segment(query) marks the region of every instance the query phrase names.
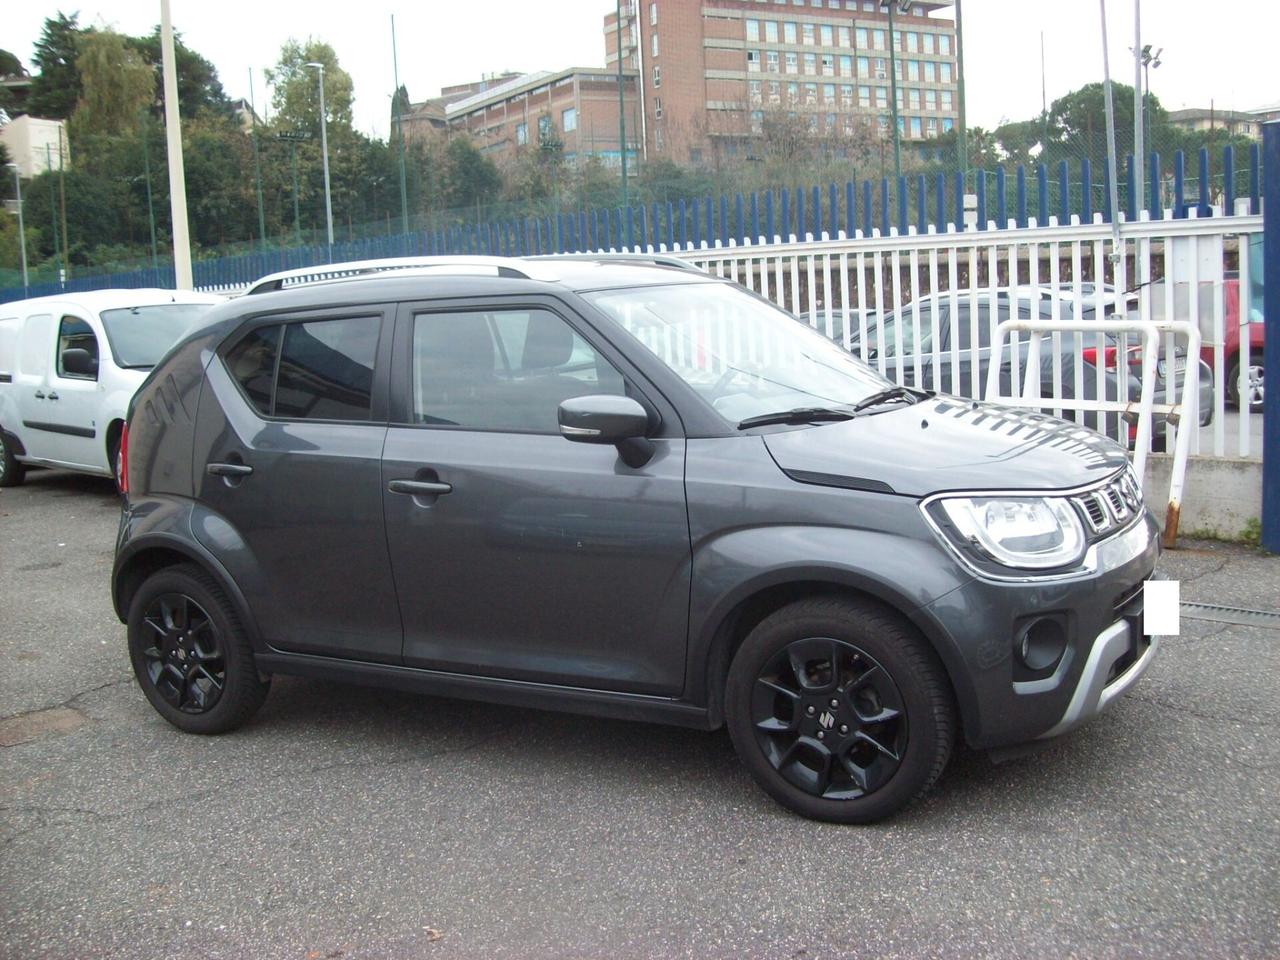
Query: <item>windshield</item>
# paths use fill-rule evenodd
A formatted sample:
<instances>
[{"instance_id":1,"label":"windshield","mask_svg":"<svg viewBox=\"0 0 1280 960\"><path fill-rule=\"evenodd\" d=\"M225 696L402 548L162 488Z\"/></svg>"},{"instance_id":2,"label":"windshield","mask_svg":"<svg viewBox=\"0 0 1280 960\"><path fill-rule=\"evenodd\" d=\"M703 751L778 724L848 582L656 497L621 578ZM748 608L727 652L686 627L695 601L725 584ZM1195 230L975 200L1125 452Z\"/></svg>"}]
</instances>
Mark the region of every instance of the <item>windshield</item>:
<instances>
[{"instance_id":1,"label":"windshield","mask_svg":"<svg viewBox=\"0 0 1280 960\"><path fill-rule=\"evenodd\" d=\"M150 368L211 308L212 304L169 304L102 311L101 316L116 365L126 368Z\"/></svg>"},{"instance_id":2,"label":"windshield","mask_svg":"<svg viewBox=\"0 0 1280 960\"><path fill-rule=\"evenodd\" d=\"M805 407L850 406L886 388L888 382L846 351L776 307L726 283L699 283L606 290L584 296L628 331L694 389L726 420L734 424L755 416Z\"/></svg>"}]
</instances>

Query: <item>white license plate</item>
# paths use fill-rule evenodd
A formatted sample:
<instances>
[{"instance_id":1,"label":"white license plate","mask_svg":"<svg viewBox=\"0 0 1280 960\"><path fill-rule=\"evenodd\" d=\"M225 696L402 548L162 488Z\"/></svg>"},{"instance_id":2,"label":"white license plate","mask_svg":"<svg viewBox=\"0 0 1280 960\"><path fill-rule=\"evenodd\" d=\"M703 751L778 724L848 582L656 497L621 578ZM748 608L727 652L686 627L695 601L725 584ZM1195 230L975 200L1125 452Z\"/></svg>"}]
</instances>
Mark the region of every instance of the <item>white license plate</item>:
<instances>
[{"instance_id":1,"label":"white license plate","mask_svg":"<svg viewBox=\"0 0 1280 960\"><path fill-rule=\"evenodd\" d=\"M1173 375L1176 377L1183 375L1186 369L1186 362L1185 358L1177 358L1174 363L1174 368ZM1158 376L1162 379L1168 379L1168 365L1166 360L1159 360L1157 366Z\"/></svg>"}]
</instances>

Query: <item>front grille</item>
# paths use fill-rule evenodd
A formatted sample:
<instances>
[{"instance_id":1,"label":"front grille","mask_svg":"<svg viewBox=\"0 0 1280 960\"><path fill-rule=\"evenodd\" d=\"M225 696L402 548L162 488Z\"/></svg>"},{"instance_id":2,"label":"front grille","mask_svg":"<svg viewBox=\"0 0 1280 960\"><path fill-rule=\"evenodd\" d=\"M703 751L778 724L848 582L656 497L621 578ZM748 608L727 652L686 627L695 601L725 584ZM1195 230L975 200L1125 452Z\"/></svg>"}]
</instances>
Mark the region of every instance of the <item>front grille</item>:
<instances>
[{"instance_id":1,"label":"front grille","mask_svg":"<svg viewBox=\"0 0 1280 960\"><path fill-rule=\"evenodd\" d=\"M1092 535L1089 539L1098 539L1124 527L1142 508L1141 491L1128 469L1101 487L1086 492L1073 498L1085 517Z\"/></svg>"}]
</instances>

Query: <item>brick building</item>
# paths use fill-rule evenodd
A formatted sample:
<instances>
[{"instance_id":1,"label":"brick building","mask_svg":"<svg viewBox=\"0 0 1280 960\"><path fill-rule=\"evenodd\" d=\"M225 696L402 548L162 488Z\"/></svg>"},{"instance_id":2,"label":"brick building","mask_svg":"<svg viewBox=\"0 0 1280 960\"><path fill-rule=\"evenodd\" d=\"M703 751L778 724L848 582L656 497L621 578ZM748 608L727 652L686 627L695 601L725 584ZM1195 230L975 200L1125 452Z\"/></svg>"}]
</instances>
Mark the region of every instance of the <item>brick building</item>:
<instances>
[{"instance_id":1,"label":"brick building","mask_svg":"<svg viewBox=\"0 0 1280 960\"><path fill-rule=\"evenodd\" d=\"M440 98L413 105L404 118L406 137L420 136L434 128L448 133L466 131L482 151L497 160L509 158L518 148L552 139L562 144L566 161L574 162L592 155L611 165L620 163L617 65L611 71L600 68L572 68L559 71L505 76L500 82L444 88ZM638 80L637 72L623 69L623 102L627 115L628 158L635 158L640 150Z\"/></svg>"},{"instance_id":2,"label":"brick building","mask_svg":"<svg viewBox=\"0 0 1280 960\"><path fill-rule=\"evenodd\" d=\"M759 134L770 110L802 118L815 133L853 133L855 125L869 123L880 136L889 137L891 120L890 42L888 12L882 0L631 0L623 7L621 39L624 65L640 74L640 115L646 156L665 155L680 163L703 163L710 149L731 155L746 147L753 134ZM899 126L902 140L924 142L951 129L958 115L955 22L928 15L950 2L896 2L892 40L897 68ZM618 25L614 12L604 16L606 67L617 67Z\"/></svg>"}]
</instances>

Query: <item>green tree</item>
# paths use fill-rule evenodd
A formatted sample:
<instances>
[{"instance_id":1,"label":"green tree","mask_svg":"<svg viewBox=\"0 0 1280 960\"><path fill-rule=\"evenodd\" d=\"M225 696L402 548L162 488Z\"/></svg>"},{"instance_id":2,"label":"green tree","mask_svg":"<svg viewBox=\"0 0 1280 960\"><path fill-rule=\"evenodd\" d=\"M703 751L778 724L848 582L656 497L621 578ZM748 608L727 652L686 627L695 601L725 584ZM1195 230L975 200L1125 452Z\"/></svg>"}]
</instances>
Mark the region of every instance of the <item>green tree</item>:
<instances>
[{"instance_id":1,"label":"green tree","mask_svg":"<svg viewBox=\"0 0 1280 960\"><path fill-rule=\"evenodd\" d=\"M75 127L89 133L118 133L136 126L140 114L153 103L155 95L155 77L152 69L124 35L102 29L81 37L76 65L83 82L83 94L73 115Z\"/></svg>"},{"instance_id":2,"label":"green tree","mask_svg":"<svg viewBox=\"0 0 1280 960\"><path fill-rule=\"evenodd\" d=\"M319 134L319 97L316 70L305 65L310 62L324 64L325 105L331 136L334 125L350 128L352 119L353 85L349 74L339 66L336 54L329 44L310 38L304 45L291 38L282 47L278 63L265 71L267 82L274 87L273 104L277 125L287 129L307 129Z\"/></svg>"},{"instance_id":3,"label":"green tree","mask_svg":"<svg viewBox=\"0 0 1280 960\"><path fill-rule=\"evenodd\" d=\"M502 187L502 179L493 161L483 155L468 137L459 136L450 140L445 151L445 166L443 190L445 207L453 209L468 208L491 202L499 197Z\"/></svg>"},{"instance_id":4,"label":"green tree","mask_svg":"<svg viewBox=\"0 0 1280 960\"><path fill-rule=\"evenodd\" d=\"M27 111L33 116L64 120L70 117L83 93L81 79L77 65L80 40L87 31L80 28L77 22L78 14L66 15L60 12L56 16L46 18L40 39L36 42L32 62L39 72L34 77L26 105Z\"/></svg>"},{"instance_id":5,"label":"green tree","mask_svg":"<svg viewBox=\"0 0 1280 960\"><path fill-rule=\"evenodd\" d=\"M231 113L230 101L224 89L215 66L201 55L183 43L181 36L175 32L174 43L179 105L181 117L186 118L208 111L227 115ZM160 29L158 25L149 36L129 38L128 42L152 68L155 74L156 105L158 117L163 115L164 99Z\"/></svg>"}]
</instances>

